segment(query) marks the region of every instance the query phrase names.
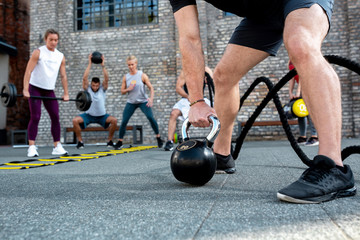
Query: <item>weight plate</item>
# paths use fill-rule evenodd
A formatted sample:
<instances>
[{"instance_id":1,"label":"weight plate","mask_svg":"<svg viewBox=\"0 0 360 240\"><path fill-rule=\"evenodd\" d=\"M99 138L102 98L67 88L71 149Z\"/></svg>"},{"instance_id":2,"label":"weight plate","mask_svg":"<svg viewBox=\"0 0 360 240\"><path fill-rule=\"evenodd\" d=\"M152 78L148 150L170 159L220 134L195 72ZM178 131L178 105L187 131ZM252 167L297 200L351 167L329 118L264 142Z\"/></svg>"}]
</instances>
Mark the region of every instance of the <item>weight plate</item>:
<instances>
[{"instance_id":1,"label":"weight plate","mask_svg":"<svg viewBox=\"0 0 360 240\"><path fill-rule=\"evenodd\" d=\"M17 99L17 90L15 85L10 83L9 84L10 88L12 89L11 92L10 98L9 107L15 106Z\"/></svg>"},{"instance_id":2,"label":"weight plate","mask_svg":"<svg viewBox=\"0 0 360 240\"><path fill-rule=\"evenodd\" d=\"M77 94L76 99L76 106L79 111L86 111L90 108L92 100L91 99L91 95L86 91L81 91Z\"/></svg>"},{"instance_id":3,"label":"weight plate","mask_svg":"<svg viewBox=\"0 0 360 240\"><path fill-rule=\"evenodd\" d=\"M92 99L90 94L86 91L84 92L86 96L85 106L83 111L87 111L90 107L92 103Z\"/></svg>"},{"instance_id":4,"label":"weight plate","mask_svg":"<svg viewBox=\"0 0 360 240\"><path fill-rule=\"evenodd\" d=\"M82 111L83 108L85 104L83 97L83 91L82 91L78 92L78 93L76 97L76 106L78 110Z\"/></svg>"},{"instance_id":5,"label":"weight plate","mask_svg":"<svg viewBox=\"0 0 360 240\"><path fill-rule=\"evenodd\" d=\"M3 106L6 107L7 107L9 100L10 96L9 95L9 88L7 84L4 84L1 89L1 101Z\"/></svg>"},{"instance_id":6,"label":"weight plate","mask_svg":"<svg viewBox=\"0 0 360 240\"><path fill-rule=\"evenodd\" d=\"M16 88L13 84L9 83L6 83L2 86L1 91L1 101L3 106L6 107L11 107L15 105L17 96L16 95L17 93Z\"/></svg>"}]
</instances>

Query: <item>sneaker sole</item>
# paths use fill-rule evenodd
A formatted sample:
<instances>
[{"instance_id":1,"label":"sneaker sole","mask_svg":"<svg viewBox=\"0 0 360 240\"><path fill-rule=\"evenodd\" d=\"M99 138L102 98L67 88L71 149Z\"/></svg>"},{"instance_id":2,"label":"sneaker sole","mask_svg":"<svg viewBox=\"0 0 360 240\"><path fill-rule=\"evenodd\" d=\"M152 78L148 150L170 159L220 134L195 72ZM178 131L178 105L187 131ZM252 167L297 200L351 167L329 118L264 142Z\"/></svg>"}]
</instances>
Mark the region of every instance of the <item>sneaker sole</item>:
<instances>
[{"instance_id":1,"label":"sneaker sole","mask_svg":"<svg viewBox=\"0 0 360 240\"><path fill-rule=\"evenodd\" d=\"M236 168L229 168L227 169L216 169L215 173L218 174L234 174L236 172Z\"/></svg>"},{"instance_id":2,"label":"sneaker sole","mask_svg":"<svg viewBox=\"0 0 360 240\"><path fill-rule=\"evenodd\" d=\"M52 153L52 155L60 156L64 156L68 155L68 152L62 154L56 153Z\"/></svg>"},{"instance_id":3,"label":"sneaker sole","mask_svg":"<svg viewBox=\"0 0 360 240\"><path fill-rule=\"evenodd\" d=\"M312 144L305 144L305 146L318 146L319 144L319 142Z\"/></svg>"},{"instance_id":4,"label":"sneaker sole","mask_svg":"<svg viewBox=\"0 0 360 240\"><path fill-rule=\"evenodd\" d=\"M173 148L165 149L163 150L167 151L171 151L175 148L171 147Z\"/></svg>"},{"instance_id":5,"label":"sneaker sole","mask_svg":"<svg viewBox=\"0 0 360 240\"><path fill-rule=\"evenodd\" d=\"M31 156L27 155L28 158L36 157L38 157L40 156L36 154Z\"/></svg>"},{"instance_id":6,"label":"sneaker sole","mask_svg":"<svg viewBox=\"0 0 360 240\"><path fill-rule=\"evenodd\" d=\"M343 190L342 190L317 197L310 198L306 199L298 199L279 193L277 193L277 198L280 200L292 203L307 204L315 204L333 200L337 198L349 197L352 196L356 195L357 190L355 186L349 189Z\"/></svg>"}]
</instances>

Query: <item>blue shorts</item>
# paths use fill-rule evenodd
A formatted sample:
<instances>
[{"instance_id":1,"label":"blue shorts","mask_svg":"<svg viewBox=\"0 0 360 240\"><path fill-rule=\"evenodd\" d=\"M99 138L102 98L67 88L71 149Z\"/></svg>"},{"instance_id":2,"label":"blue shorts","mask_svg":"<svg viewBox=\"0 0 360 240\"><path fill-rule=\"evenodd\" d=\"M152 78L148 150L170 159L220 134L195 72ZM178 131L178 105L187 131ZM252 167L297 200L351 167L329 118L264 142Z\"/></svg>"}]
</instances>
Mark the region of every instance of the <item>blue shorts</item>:
<instances>
[{"instance_id":1,"label":"blue shorts","mask_svg":"<svg viewBox=\"0 0 360 240\"><path fill-rule=\"evenodd\" d=\"M81 129L85 129L89 124L94 123L100 124L105 129L109 127L110 123L106 123L107 118L111 115L107 114L106 114L102 116L92 116L86 113L81 113L83 114L78 115L82 118L84 122L80 124Z\"/></svg>"},{"instance_id":2,"label":"blue shorts","mask_svg":"<svg viewBox=\"0 0 360 240\"><path fill-rule=\"evenodd\" d=\"M263 13L259 13L260 17L253 14L253 16L244 18L235 30L229 42L229 43L248 47L266 52L273 56L275 56L283 41L283 32L285 20L289 13L295 10L303 8L310 8L312 5L317 4L321 6L328 17L329 25L331 24L332 9L334 4L334 0L285 0L277 2L282 2L283 5L273 9L273 11L269 11L268 16Z\"/></svg>"}]
</instances>

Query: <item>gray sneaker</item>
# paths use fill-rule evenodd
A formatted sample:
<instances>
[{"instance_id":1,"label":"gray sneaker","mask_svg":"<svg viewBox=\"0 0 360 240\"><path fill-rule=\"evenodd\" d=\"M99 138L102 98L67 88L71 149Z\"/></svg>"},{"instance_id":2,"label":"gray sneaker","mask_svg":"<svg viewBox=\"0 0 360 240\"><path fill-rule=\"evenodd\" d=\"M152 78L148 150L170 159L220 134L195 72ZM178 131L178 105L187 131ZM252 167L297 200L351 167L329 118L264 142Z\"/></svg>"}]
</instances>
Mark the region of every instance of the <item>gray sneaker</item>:
<instances>
[{"instance_id":1,"label":"gray sneaker","mask_svg":"<svg viewBox=\"0 0 360 240\"><path fill-rule=\"evenodd\" d=\"M315 146L319 145L319 142L317 137L310 137L306 143L305 146Z\"/></svg>"},{"instance_id":2,"label":"gray sneaker","mask_svg":"<svg viewBox=\"0 0 360 240\"><path fill-rule=\"evenodd\" d=\"M300 145L305 145L307 143L307 139L303 137L299 137L297 140L297 143Z\"/></svg>"},{"instance_id":3,"label":"gray sneaker","mask_svg":"<svg viewBox=\"0 0 360 240\"><path fill-rule=\"evenodd\" d=\"M83 149L84 147L84 143L80 141L78 141L76 148L79 149Z\"/></svg>"},{"instance_id":4,"label":"gray sneaker","mask_svg":"<svg viewBox=\"0 0 360 240\"><path fill-rule=\"evenodd\" d=\"M336 198L354 196L356 193L356 188L354 184L354 177L349 165L344 165L344 168L338 167L332 159L322 155L319 155L314 158L312 166L305 171L297 181L282 189L277 194L277 198L280 200L295 203L319 203L332 200Z\"/></svg>"},{"instance_id":5,"label":"gray sneaker","mask_svg":"<svg viewBox=\"0 0 360 240\"><path fill-rule=\"evenodd\" d=\"M157 138L158 148L162 148L164 141L160 138L162 137L157 137L156 140Z\"/></svg>"},{"instance_id":6,"label":"gray sneaker","mask_svg":"<svg viewBox=\"0 0 360 240\"><path fill-rule=\"evenodd\" d=\"M231 154L229 156L225 156L215 153L215 154L217 161L217 166L216 173L222 173L224 172L228 174L232 174L236 172L235 163L233 158Z\"/></svg>"},{"instance_id":7,"label":"gray sneaker","mask_svg":"<svg viewBox=\"0 0 360 240\"><path fill-rule=\"evenodd\" d=\"M168 140L165 145L164 150L167 151L172 151L174 147L173 146L173 142L169 140Z\"/></svg>"},{"instance_id":8,"label":"gray sneaker","mask_svg":"<svg viewBox=\"0 0 360 240\"><path fill-rule=\"evenodd\" d=\"M107 144L108 149L109 148L113 148L114 146L114 144L112 140L110 140Z\"/></svg>"},{"instance_id":9,"label":"gray sneaker","mask_svg":"<svg viewBox=\"0 0 360 240\"><path fill-rule=\"evenodd\" d=\"M114 149L118 150L122 148L123 146L123 145L122 141L118 141L114 146Z\"/></svg>"}]
</instances>

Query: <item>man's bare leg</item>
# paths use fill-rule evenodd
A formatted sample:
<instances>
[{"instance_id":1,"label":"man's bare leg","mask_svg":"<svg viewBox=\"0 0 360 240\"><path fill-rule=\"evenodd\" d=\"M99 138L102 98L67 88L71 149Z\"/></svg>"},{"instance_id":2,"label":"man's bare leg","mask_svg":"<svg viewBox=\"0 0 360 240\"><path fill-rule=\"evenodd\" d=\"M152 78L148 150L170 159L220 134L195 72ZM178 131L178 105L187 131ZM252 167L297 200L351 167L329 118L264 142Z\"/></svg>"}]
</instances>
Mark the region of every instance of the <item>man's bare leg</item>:
<instances>
[{"instance_id":1,"label":"man's bare leg","mask_svg":"<svg viewBox=\"0 0 360 240\"><path fill-rule=\"evenodd\" d=\"M319 155L315 156L311 167L304 172L297 181L278 191L277 196L280 200L289 202L300 203L318 203L332 200L336 198L354 196L356 192L354 177L349 165L344 166L341 159L341 130L342 126L341 97L341 92L339 80L336 74L330 65L326 62L321 53L321 45L323 40L327 33L329 26L327 17L323 10L320 6L316 4L309 8L299 9L292 12L288 15L285 22L284 41L290 57L298 72L302 86L302 94L306 103L319 137Z\"/></svg>"},{"instance_id":2,"label":"man's bare leg","mask_svg":"<svg viewBox=\"0 0 360 240\"><path fill-rule=\"evenodd\" d=\"M241 78L251 69L264 59L270 55L265 52L233 44L229 44L222 58L214 70L215 96L215 104L214 104L216 112L221 124L221 130L214 143L214 152L226 156L230 154L230 149L233 126L234 121L238 113L240 101L239 90L239 86L238 84Z\"/></svg>"},{"instance_id":3,"label":"man's bare leg","mask_svg":"<svg viewBox=\"0 0 360 240\"><path fill-rule=\"evenodd\" d=\"M117 124L117 119L115 117L111 116L110 116L106 119L106 123L109 123L110 124L109 129L108 142L111 141L112 141L115 130L116 132Z\"/></svg>"},{"instance_id":4,"label":"man's bare leg","mask_svg":"<svg viewBox=\"0 0 360 240\"><path fill-rule=\"evenodd\" d=\"M321 51L321 45L328 31L329 27L328 19L322 8L318 5L314 5L310 8L299 9L290 13L286 19L284 34L284 41L291 60L295 66L301 80L302 88L302 95L306 103L319 137L319 155L324 155L334 160L337 165L343 166L341 158L341 130L342 126L341 95L340 83L336 73L327 61L323 57Z\"/></svg>"},{"instance_id":5,"label":"man's bare leg","mask_svg":"<svg viewBox=\"0 0 360 240\"><path fill-rule=\"evenodd\" d=\"M176 122L178 117L182 115L181 111L178 109L173 109L170 115L169 121L168 124L168 139L169 141L173 141L174 134L176 130Z\"/></svg>"},{"instance_id":6,"label":"man's bare leg","mask_svg":"<svg viewBox=\"0 0 360 240\"><path fill-rule=\"evenodd\" d=\"M76 116L73 120L73 125L74 131L78 141L80 142L84 141L82 139L81 133L81 129L80 124L84 122L82 117L78 116Z\"/></svg>"}]
</instances>

